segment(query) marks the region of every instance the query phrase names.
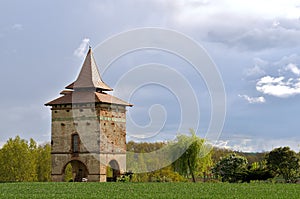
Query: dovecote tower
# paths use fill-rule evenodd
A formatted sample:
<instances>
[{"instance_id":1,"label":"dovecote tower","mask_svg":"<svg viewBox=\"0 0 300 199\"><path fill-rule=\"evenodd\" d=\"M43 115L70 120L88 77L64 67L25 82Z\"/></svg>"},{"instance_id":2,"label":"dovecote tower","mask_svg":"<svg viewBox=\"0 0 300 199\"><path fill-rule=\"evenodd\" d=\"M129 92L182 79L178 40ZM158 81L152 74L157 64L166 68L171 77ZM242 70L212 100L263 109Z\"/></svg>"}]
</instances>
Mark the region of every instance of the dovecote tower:
<instances>
[{"instance_id":1,"label":"dovecote tower","mask_svg":"<svg viewBox=\"0 0 300 199\"><path fill-rule=\"evenodd\" d=\"M133 105L106 93L113 90L113 89L103 82L99 73L91 48L90 47L76 81L65 87L66 89L59 93L63 96L44 104L51 107L52 115L51 137L52 181L58 182L67 180L65 178L67 164L72 166L72 177L74 181L82 181L83 177L90 181L96 181L100 182L113 181L123 172L126 171L126 107Z\"/></svg>"}]
</instances>

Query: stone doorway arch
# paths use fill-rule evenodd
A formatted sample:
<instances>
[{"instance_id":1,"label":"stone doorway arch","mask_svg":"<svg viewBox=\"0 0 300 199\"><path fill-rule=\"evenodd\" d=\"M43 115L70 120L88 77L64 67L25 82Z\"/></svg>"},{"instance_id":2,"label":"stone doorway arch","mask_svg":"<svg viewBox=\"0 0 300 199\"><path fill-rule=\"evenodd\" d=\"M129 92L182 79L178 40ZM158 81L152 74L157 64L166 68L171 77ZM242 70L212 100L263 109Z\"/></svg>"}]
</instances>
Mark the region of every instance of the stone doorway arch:
<instances>
[{"instance_id":1,"label":"stone doorway arch","mask_svg":"<svg viewBox=\"0 0 300 199\"><path fill-rule=\"evenodd\" d=\"M111 160L107 166L106 179L107 182L116 182L118 177L120 176L120 168L118 162L115 160Z\"/></svg>"},{"instance_id":2,"label":"stone doorway arch","mask_svg":"<svg viewBox=\"0 0 300 199\"><path fill-rule=\"evenodd\" d=\"M82 162L78 160L71 160L64 166L63 171L63 181L69 181L69 179L66 179L66 171L67 167L69 169L68 165L71 165L71 177L72 177L70 181L78 182L82 182L83 177L84 178L87 178L89 173L86 165Z\"/></svg>"}]
</instances>

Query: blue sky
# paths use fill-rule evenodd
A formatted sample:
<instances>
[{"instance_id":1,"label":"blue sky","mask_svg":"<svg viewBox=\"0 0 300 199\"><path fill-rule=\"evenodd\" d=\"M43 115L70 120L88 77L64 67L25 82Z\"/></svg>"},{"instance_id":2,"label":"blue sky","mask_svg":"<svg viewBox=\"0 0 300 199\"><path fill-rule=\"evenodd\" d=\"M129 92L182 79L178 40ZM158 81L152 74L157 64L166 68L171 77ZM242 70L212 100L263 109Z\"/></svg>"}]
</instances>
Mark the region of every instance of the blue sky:
<instances>
[{"instance_id":1,"label":"blue sky","mask_svg":"<svg viewBox=\"0 0 300 199\"><path fill-rule=\"evenodd\" d=\"M300 148L299 120L300 111L300 1L289 0L261 1L256 0L245 2L234 0L198 0L182 1L176 0L128 1L98 1L94 0L86 1L0 1L0 64L1 68L0 79L1 87L0 122L0 145L9 138L18 135L26 139L33 138L40 142L50 141L50 107L44 107L44 103L59 96L59 92L76 78L82 63L88 41L93 48L109 37L124 31L145 27L157 27L171 29L182 33L192 38L204 47L217 66L223 80L227 97L226 105L227 109L225 124L217 145L245 151L260 151L269 150L275 147L288 145L298 152ZM105 82L114 87L120 76L135 66L154 62L170 66L186 77L191 85L197 91L196 96L200 104L201 118L199 130L201 136L207 129L211 111L208 91L201 77L197 76L185 61L169 53L151 50L146 50L128 54L120 58L102 75ZM150 121L148 111L152 104L161 104L166 112L166 122L160 135L152 139L163 140L172 138L176 133L180 119L180 110L176 110L178 102L171 92L158 85L150 85L140 88L132 97L133 106L128 113L138 125L147 125ZM96 54L96 60L101 59L101 55Z\"/></svg>"}]
</instances>

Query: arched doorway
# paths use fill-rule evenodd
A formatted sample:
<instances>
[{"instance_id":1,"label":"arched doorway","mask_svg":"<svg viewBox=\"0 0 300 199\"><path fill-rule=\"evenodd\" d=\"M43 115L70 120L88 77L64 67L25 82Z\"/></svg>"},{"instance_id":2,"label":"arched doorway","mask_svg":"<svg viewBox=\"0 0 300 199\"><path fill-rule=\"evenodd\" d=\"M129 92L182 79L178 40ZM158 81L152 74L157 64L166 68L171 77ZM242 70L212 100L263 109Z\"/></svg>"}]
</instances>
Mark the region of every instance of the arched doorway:
<instances>
[{"instance_id":1,"label":"arched doorway","mask_svg":"<svg viewBox=\"0 0 300 199\"><path fill-rule=\"evenodd\" d=\"M73 161L68 162L65 166L63 170L63 181L67 181L82 182L82 179L88 177L88 171L86 165L80 161L76 160L71 160Z\"/></svg>"},{"instance_id":2,"label":"arched doorway","mask_svg":"<svg viewBox=\"0 0 300 199\"><path fill-rule=\"evenodd\" d=\"M107 167L106 178L107 176L106 181L109 182L115 182L117 181L117 177L121 176L120 175L120 170L118 162L115 160L111 160L108 165Z\"/></svg>"}]
</instances>

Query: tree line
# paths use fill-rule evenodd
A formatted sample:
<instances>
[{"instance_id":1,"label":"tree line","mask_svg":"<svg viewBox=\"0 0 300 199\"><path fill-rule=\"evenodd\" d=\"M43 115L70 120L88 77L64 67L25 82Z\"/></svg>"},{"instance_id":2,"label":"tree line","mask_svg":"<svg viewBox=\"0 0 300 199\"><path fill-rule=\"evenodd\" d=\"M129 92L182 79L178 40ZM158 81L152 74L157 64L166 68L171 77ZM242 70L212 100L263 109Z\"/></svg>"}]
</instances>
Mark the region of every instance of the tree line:
<instances>
[{"instance_id":1,"label":"tree line","mask_svg":"<svg viewBox=\"0 0 300 199\"><path fill-rule=\"evenodd\" d=\"M189 146L179 159L167 167L160 170L142 174L136 174L132 181L142 182L155 181L186 181L188 180L196 182L196 178L205 181L239 182L246 182L264 180L282 179L287 183L296 183L300 176L300 153L297 153L288 147L282 147L276 148L269 152L259 153L245 153L237 151L233 151L228 149L212 147L207 144L204 139L198 138L192 131L192 136L181 135L177 139L176 146L187 146L190 142ZM164 146L170 143L136 143L132 141L128 143L128 149L137 153L150 152ZM130 159L130 161L137 161L139 165L144 164L140 161ZM205 156L201 156L201 152L205 154ZM165 178L169 176L173 176L173 178ZM174 177L177 175L181 177Z\"/></svg>"},{"instance_id":2,"label":"tree line","mask_svg":"<svg viewBox=\"0 0 300 199\"><path fill-rule=\"evenodd\" d=\"M0 182L21 182L25 181L30 182L38 181L42 182L51 181L51 149L49 144L42 145L38 146L36 142L32 138L28 141L17 136L14 139L10 138L4 145L0 150Z\"/></svg>"},{"instance_id":3,"label":"tree line","mask_svg":"<svg viewBox=\"0 0 300 199\"><path fill-rule=\"evenodd\" d=\"M127 142L127 151L132 153L127 155L127 163L133 163L130 168L136 169L141 168L150 172L139 173L135 173L129 170L126 176L122 176L119 181L145 182L154 182L199 181L248 182L255 180L262 180L273 179L274 177L281 178L286 182L290 183L297 182L300 172L300 154L295 152L288 147L284 147L276 148L269 152L261 153L248 153L238 152L227 149L212 147L203 139L196 136L195 132L191 131L191 135L179 135L175 141L169 142L159 142L151 143L145 142L139 143L131 141ZM16 136L14 139L10 138L0 150L0 181L41 181L43 182L51 180L51 148L50 144L38 145L32 138L28 141ZM163 157L155 156L146 160L142 154L154 152L163 148L169 154L180 157L170 164L158 170L153 170L152 165L159 165Z\"/></svg>"}]
</instances>

